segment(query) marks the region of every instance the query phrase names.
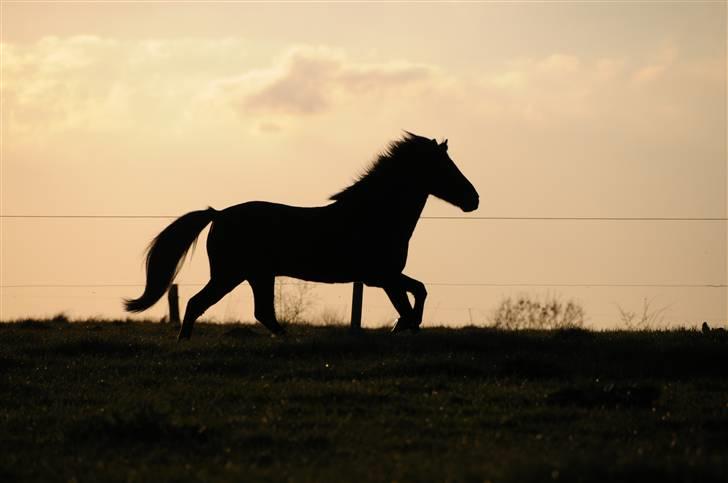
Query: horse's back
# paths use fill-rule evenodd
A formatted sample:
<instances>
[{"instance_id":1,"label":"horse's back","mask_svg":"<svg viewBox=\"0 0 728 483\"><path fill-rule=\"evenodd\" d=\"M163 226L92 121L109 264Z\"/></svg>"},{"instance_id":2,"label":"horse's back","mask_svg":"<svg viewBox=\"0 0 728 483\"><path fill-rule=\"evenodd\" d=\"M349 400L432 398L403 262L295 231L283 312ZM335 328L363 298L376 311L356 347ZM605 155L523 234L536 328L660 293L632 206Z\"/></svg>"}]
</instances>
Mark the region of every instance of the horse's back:
<instances>
[{"instance_id":1,"label":"horse's back","mask_svg":"<svg viewBox=\"0 0 728 483\"><path fill-rule=\"evenodd\" d=\"M263 201L252 201L232 206L220 212L213 223L220 229L228 231L228 235L233 235L237 232L245 232L249 235L256 231L258 235L277 239L283 235L294 236L313 227L324 228L321 224L326 221L326 207L301 207Z\"/></svg>"}]
</instances>

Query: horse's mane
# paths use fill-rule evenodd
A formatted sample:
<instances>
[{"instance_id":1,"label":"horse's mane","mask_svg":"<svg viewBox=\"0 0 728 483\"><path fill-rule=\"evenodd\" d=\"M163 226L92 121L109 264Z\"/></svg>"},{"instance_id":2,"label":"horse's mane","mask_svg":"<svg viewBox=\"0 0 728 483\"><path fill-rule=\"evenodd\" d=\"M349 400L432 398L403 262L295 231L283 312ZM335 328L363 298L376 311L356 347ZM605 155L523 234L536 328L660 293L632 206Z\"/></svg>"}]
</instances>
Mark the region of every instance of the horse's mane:
<instances>
[{"instance_id":1,"label":"horse's mane","mask_svg":"<svg viewBox=\"0 0 728 483\"><path fill-rule=\"evenodd\" d=\"M408 158L425 142L430 142L427 138L405 131L405 135L401 139L392 141L351 185L328 198L334 201L342 201L361 197L377 191L385 185L395 179L406 170L410 170L409 163L402 162L402 158Z\"/></svg>"}]
</instances>

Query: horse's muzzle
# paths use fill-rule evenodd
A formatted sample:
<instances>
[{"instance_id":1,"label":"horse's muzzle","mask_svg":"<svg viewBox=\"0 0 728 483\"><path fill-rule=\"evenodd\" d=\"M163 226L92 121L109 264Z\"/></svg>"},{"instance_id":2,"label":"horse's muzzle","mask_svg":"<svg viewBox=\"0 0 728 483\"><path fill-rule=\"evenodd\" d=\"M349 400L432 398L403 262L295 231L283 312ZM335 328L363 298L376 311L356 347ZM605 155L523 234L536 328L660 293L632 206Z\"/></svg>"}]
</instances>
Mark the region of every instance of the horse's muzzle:
<instances>
[{"instance_id":1,"label":"horse's muzzle","mask_svg":"<svg viewBox=\"0 0 728 483\"><path fill-rule=\"evenodd\" d=\"M467 200L461 205L461 209L465 212L470 212L474 211L478 208L479 204L479 198L480 197L476 196Z\"/></svg>"}]
</instances>

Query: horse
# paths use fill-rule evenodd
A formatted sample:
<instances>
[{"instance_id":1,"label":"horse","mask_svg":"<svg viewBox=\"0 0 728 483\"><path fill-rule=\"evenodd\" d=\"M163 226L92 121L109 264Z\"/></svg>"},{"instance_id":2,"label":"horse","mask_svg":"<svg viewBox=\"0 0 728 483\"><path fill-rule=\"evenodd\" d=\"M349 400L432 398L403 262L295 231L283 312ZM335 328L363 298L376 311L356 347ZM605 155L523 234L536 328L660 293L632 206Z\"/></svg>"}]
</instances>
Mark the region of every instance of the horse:
<instances>
[{"instance_id":1,"label":"horse","mask_svg":"<svg viewBox=\"0 0 728 483\"><path fill-rule=\"evenodd\" d=\"M189 339L196 319L246 279L254 292L254 317L274 335L283 335L285 331L276 318L274 306L274 285L276 276L285 276L313 282L330 283L361 282L368 286L382 288L400 315L392 331L418 330L422 321L427 291L423 283L404 274L409 242L428 197L433 195L467 212L475 211L479 204L479 193L449 157L447 138L443 143L405 131L405 135L391 143L351 185L331 196L326 206L300 207L262 201L252 201L232 206L220 211L210 208L188 213L175 220L152 240L146 252L146 285L140 298L124 300L125 309L130 312L141 312L151 307L165 294L181 267L187 253L205 227L211 223L207 241L210 277L206 285L188 301L177 340ZM408 293L414 297L414 306L410 302Z\"/></svg>"}]
</instances>

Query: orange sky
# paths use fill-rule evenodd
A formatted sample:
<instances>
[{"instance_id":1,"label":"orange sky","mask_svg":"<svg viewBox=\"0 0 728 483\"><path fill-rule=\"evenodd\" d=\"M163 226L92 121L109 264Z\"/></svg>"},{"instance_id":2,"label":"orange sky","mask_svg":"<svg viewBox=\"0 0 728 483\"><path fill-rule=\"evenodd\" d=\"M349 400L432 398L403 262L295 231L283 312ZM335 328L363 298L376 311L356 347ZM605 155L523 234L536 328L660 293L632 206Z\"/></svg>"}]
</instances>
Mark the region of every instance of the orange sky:
<instances>
[{"instance_id":1,"label":"orange sky","mask_svg":"<svg viewBox=\"0 0 728 483\"><path fill-rule=\"evenodd\" d=\"M573 216L726 217L726 8L724 2L649 3L443 4L76 3L2 2L2 107L1 214L179 214L210 205L218 208L252 199L316 206L344 186L402 129L449 140L450 154L481 193L480 216ZM422 220L413 238L407 273L432 285L424 323L480 323L504 295L555 293L582 301L594 327L618 323L617 305L637 311L644 297L654 298L653 306L669 306L665 317L676 324L727 318L726 289L694 288L463 287L447 283L588 283L726 284L726 222L546 222ZM10 285L143 283L142 249L169 220L2 219L0 319L45 315L65 311L74 316L122 316L120 297L138 295L139 287L26 288ZM209 317L252 319L247 287L241 287L209 312ZM313 315L329 307L346 312L350 286L317 288ZM365 325L388 323L395 315L384 297L367 289ZM192 284L206 279L206 258L200 249L178 279ZM461 215L456 208L431 199L425 215ZM182 297L190 296L195 287L183 286ZM147 315L162 316L161 304Z\"/></svg>"}]
</instances>

